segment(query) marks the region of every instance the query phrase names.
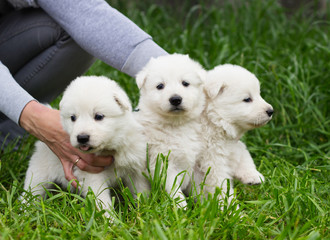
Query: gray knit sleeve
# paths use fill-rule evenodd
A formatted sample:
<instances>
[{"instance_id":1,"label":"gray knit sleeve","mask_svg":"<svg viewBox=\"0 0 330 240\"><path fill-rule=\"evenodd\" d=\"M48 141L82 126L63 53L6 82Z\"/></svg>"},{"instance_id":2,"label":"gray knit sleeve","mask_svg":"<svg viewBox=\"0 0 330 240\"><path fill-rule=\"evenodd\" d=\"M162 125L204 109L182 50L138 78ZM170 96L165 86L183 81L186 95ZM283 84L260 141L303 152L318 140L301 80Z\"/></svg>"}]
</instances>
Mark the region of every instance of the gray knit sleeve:
<instances>
[{"instance_id":1,"label":"gray knit sleeve","mask_svg":"<svg viewBox=\"0 0 330 240\"><path fill-rule=\"evenodd\" d=\"M2 112L9 118L18 124L21 113L27 103L35 99L30 95L14 80L7 67L0 62L0 111Z\"/></svg>"},{"instance_id":2,"label":"gray knit sleeve","mask_svg":"<svg viewBox=\"0 0 330 240\"><path fill-rule=\"evenodd\" d=\"M162 55L167 54L162 48L152 41L151 37L126 17L115 9L111 7L108 3L102 0L68 0L38 0L38 4L76 41L79 45L92 55L121 71L123 71L131 76L135 76L138 71L149 61L150 57L156 57Z\"/></svg>"}]
</instances>

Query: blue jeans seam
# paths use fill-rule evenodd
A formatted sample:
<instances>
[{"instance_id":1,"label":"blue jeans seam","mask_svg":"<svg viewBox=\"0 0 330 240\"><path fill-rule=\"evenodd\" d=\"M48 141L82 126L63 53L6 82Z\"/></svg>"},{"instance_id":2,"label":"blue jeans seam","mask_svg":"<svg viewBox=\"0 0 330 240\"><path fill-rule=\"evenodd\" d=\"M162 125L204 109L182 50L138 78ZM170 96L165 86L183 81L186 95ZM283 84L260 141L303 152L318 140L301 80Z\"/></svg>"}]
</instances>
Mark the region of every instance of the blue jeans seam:
<instances>
[{"instance_id":1,"label":"blue jeans seam","mask_svg":"<svg viewBox=\"0 0 330 240\"><path fill-rule=\"evenodd\" d=\"M25 77L24 81L21 83L23 87L27 84L29 80L30 80L47 65L56 53L58 50L58 48L57 47L52 50L52 51L48 53L48 56L43 60L45 61L40 62L30 74Z\"/></svg>"}]
</instances>

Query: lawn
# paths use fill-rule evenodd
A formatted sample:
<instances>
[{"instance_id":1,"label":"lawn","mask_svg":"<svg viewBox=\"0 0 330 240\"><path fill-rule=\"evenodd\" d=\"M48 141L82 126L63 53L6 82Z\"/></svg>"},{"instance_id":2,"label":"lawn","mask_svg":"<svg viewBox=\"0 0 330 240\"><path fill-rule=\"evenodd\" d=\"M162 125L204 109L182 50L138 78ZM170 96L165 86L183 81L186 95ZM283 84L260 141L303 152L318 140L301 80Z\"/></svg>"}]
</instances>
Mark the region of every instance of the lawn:
<instances>
[{"instance_id":1,"label":"lawn","mask_svg":"<svg viewBox=\"0 0 330 240\"><path fill-rule=\"evenodd\" d=\"M84 199L77 194L70 193L66 190L56 189L56 193L49 193L47 198L41 201L31 200L28 205L23 206L18 199L21 194L29 157L32 153L35 140L32 136L21 144L18 151L13 151L11 146L4 148L0 156L0 239L203 239L330 239L329 227L330 157L330 118L329 114L330 98L330 22L315 12L308 14L302 9L291 15L286 14L283 8L275 1L252 0L254 1L240 1L234 5L226 2L222 4L202 4L191 6L183 4L174 8L152 4L116 2L116 7L152 36L157 43L170 53L178 52L188 54L203 65L208 70L219 64L228 63L241 65L257 75L261 83L261 95L274 107L275 113L270 123L263 127L247 133L243 139L252 154L258 169L267 180L259 186L247 186L235 181L237 200L232 206L223 206L216 201L217 193L206 200L195 200L189 197L187 210L178 209L163 189L166 173L163 168L152 181L152 192L149 197L141 196L135 201L125 187L115 190L116 196L115 207L118 218L114 223L110 223L95 206L95 197L92 192ZM135 107L137 103L139 95L133 78L119 72L97 60L86 75L105 75L119 82L127 92ZM57 105L59 99L52 104ZM165 161L166 157L160 158Z\"/></svg>"}]
</instances>

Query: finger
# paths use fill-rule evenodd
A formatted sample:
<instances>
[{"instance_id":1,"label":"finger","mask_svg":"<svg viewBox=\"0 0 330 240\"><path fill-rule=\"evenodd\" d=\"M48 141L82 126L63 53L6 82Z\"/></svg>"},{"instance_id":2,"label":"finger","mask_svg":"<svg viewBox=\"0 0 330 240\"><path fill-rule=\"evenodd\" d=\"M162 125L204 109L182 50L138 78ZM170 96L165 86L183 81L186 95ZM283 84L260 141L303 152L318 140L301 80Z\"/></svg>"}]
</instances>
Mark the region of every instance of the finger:
<instances>
[{"instance_id":1,"label":"finger","mask_svg":"<svg viewBox=\"0 0 330 240\"><path fill-rule=\"evenodd\" d=\"M63 166L65 177L69 182L72 180L76 180L78 179L74 176L73 171L73 164L70 162L68 162L64 161ZM77 183L76 181L72 181L71 184L73 187L77 188L78 186L77 187Z\"/></svg>"},{"instance_id":2,"label":"finger","mask_svg":"<svg viewBox=\"0 0 330 240\"><path fill-rule=\"evenodd\" d=\"M113 156L98 156L91 154L79 154L80 156L84 161L86 163L91 166L96 167L103 167L110 166L114 160Z\"/></svg>"},{"instance_id":3,"label":"finger","mask_svg":"<svg viewBox=\"0 0 330 240\"><path fill-rule=\"evenodd\" d=\"M70 179L73 180L71 183L72 186L77 189L78 187L77 179Z\"/></svg>"},{"instance_id":4,"label":"finger","mask_svg":"<svg viewBox=\"0 0 330 240\"><path fill-rule=\"evenodd\" d=\"M97 167L89 165L86 161L80 158L80 160L78 161L75 160L75 166L84 171L86 171L90 173L99 173L103 171L104 169L104 167Z\"/></svg>"}]
</instances>

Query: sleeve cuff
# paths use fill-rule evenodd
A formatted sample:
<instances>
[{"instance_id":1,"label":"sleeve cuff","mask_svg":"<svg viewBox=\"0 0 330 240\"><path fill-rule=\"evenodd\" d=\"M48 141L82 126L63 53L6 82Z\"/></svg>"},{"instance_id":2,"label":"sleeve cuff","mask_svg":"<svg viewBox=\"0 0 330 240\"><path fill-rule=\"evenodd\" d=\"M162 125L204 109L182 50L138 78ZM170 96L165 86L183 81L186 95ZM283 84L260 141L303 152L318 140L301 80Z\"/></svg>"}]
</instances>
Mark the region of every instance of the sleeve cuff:
<instances>
[{"instance_id":1,"label":"sleeve cuff","mask_svg":"<svg viewBox=\"0 0 330 240\"><path fill-rule=\"evenodd\" d=\"M121 70L123 72L133 77L135 77L138 72L145 66L152 57L156 57L169 54L166 51L156 44L153 40L149 38L139 43L131 53L127 59Z\"/></svg>"},{"instance_id":2,"label":"sleeve cuff","mask_svg":"<svg viewBox=\"0 0 330 240\"><path fill-rule=\"evenodd\" d=\"M20 115L26 104L35 99L20 86L15 80L10 73L8 69L0 62L0 84L1 88L0 89L0 111L6 115L10 119L18 124L19 124Z\"/></svg>"}]
</instances>

